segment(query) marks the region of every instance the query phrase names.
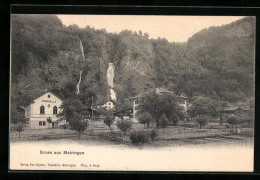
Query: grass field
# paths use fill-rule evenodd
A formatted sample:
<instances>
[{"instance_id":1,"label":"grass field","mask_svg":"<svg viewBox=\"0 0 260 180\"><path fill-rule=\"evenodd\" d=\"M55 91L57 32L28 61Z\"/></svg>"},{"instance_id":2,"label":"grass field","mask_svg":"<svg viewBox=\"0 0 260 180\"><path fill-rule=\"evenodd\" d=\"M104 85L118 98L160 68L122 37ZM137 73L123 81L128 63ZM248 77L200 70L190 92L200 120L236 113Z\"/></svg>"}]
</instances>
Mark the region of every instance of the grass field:
<instances>
[{"instance_id":1,"label":"grass field","mask_svg":"<svg viewBox=\"0 0 260 180\"><path fill-rule=\"evenodd\" d=\"M111 126L112 132L103 122L99 121L101 122L90 123L89 127L81 135L81 139L85 140L101 142L107 142L121 144L126 144L130 145L131 143L129 136L130 132L135 131L146 131L148 134L152 129L156 129L158 133L158 137L153 141L146 144L156 146L168 146L174 144L197 144L214 142L240 141L253 139L253 128L242 128L239 134L232 133L229 128L212 129L208 127L203 129L185 127L177 126L169 126L163 130L162 128L157 128L155 123L151 123L149 128L145 127L139 123L133 123L133 127L130 131L126 133L126 137L117 127L115 123ZM37 140L64 139L78 139L78 134L76 131L69 129L26 129L20 133L20 138L18 132L14 131L11 131L10 136L10 141L29 140Z\"/></svg>"}]
</instances>

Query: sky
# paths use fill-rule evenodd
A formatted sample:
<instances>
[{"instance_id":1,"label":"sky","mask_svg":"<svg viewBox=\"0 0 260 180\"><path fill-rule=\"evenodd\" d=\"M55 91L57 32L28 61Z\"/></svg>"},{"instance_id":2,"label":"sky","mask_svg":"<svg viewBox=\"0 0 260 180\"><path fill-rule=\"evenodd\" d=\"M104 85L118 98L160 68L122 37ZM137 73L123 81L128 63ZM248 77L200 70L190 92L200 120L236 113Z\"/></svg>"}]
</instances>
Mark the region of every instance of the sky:
<instances>
[{"instance_id":1,"label":"sky","mask_svg":"<svg viewBox=\"0 0 260 180\"><path fill-rule=\"evenodd\" d=\"M77 24L80 28L84 28L88 25L96 29L100 29L105 28L107 32L116 32L118 33L123 30L126 29L139 32L140 29L143 33L147 32L149 34L150 38L157 39L158 37L165 38L170 42L185 42L194 34L198 32L203 29L213 26L219 26L233 22L244 17L245 16L156 16L148 15L144 16L134 15L58 15L64 25L68 26L73 24Z\"/></svg>"}]
</instances>

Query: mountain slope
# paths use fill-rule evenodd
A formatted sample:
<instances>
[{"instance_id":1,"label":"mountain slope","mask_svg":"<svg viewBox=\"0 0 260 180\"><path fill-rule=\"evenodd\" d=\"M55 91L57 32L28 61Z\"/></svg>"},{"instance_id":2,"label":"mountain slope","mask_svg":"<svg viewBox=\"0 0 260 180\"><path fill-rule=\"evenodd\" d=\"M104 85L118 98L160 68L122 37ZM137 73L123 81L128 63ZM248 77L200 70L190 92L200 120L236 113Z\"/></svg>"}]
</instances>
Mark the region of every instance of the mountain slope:
<instances>
[{"instance_id":1,"label":"mountain slope","mask_svg":"<svg viewBox=\"0 0 260 180\"><path fill-rule=\"evenodd\" d=\"M91 96L95 96L95 103L101 103L109 99L109 88L107 83L106 74L109 63L113 63L115 67L114 89L117 94L118 104L128 104L131 97L155 87L165 87L178 93L184 92L190 97L197 95L202 95L217 99L229 101L242 101L254 96L254 57L255 19L251 17L242 19L231 24L219 27L214 27L200 31L193 36L185 44L170 43L165 39L149 40L147 34L144 36L138 35L129 30L125 30L118 34L107 33L105 29L97 30L88 26L84 28L80 28L75 25L67 27L63 25L56 15L12 15L12 62L11 101L13 109L26 105L33 99L43 93L47 89L54 92L62 98L66 98L75 94L80 73L82 69L82 80L80 84L80 98L90 104ZM82 56L80 42L82 42L85 59L85 62Z\"/></svg>"}]
</instances>

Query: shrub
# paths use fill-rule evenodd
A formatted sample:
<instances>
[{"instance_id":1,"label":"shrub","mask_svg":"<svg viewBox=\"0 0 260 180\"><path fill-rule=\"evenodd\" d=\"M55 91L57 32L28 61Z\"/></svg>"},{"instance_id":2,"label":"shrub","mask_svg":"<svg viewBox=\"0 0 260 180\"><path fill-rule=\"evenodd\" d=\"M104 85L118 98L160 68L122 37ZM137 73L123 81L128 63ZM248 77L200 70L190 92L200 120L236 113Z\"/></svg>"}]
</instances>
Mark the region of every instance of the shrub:
<instances>
[{"instance_id":1,"label":"shrub","mask_svg":"<svg viewBox=\"0 0 260 180\"><path fill-rule=\"evenodd\" d=\"M107 116L104 120L104 122L109 128L112 133L111 125L114 123L114 118L110 116Z\"/></svg>"},{"instance_id":2,"label":"shrub","mask_svg":"<svg viewBox=\"0 0 260 180\"><path fill-rule=\"evenodd\" d=\"M68 127L68 125L66 124L62 125L60 127L66 130Z\"/></svg>"},{"instance_id":3,"label":"shrub","mask_svg":"<svg viewBox=\"0 0 260 180\"><path fill-rule=\"evenodd\" d=\"M238 117L233 116L231 118L230 116L227 120L227 124L228 122L232 127L232 129L234 125L239 124L239 122L237 118Z\"/></svg>"},{"instance_id":4,"label":"shrub","mask_svg":"<svg viewBox=\"0 0 260 180\"><path fill-rule=\"evenodd\" d=\"M44 135L44 137L43 135L41 139L43 140L47 140L52 139L48 136Z\"/></svg>"},{"instance_id":5,"label":"shrub","mask_svg":"<svg viewBox=\"0 0 260 180\"><path fill-rule=\"evenodd\" d=\"M153 129L150 134L150 137L153 141L157 136L158 138L158 132L154 129Z\"/></svg>"},{"instance_id":6,"label":"shrub","mask_svg":"<svg viewBox=\"0 0 260 180\"><path fill-rule=\"evenodd\" d=\"M149 135L144 131L133 131L132 133L131 131L130 137L131 143L134 144L141 144L149 141Z\"/></svg>"},{"instance_id":7,"label":"shrub","mask_svg":"<svg viewBox=\"0 0 260 180\"><path fill-rule=\"evenodd\" d=\"M179 121L181 120L180 117L175 114L172 114L169 119L174 126L178 125Z\"/></svg>"},{"instance_id":8,"label":"shrub","mask_svg":"<svg viewBox=\"0 0 260 180\"><path fill-rule=\"evenodd\" d=\"M20 124L14 129L19 133L19 137L20 137L20 133L24 130L22 125Z\"/></svg>"},{"instance_id":9,"label":"shrub","mask_svg":"<svg viewBox=\"0 0 260 180\"><path fill-rule=\"evenodd\" d=\"M117 124L117 128L121 130L123 133L124 131L124 137L125 135L127 130L131 130L130 129L132 126L132 122L128 120L120 120L122 121L118 121Z\"/></svg>"}]
</instances>

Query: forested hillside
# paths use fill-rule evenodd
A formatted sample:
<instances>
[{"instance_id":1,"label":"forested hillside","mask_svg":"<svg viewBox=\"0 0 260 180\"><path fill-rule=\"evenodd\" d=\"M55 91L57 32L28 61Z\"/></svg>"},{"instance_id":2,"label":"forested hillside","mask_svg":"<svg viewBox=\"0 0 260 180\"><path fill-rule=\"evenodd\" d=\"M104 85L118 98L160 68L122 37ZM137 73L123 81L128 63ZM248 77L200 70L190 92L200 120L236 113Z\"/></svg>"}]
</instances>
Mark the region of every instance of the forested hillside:
<instances>
[{"instance_id":1,"label":"forested hillside","mask_svg":"<svg viewBox=\"0 0 260 180\"><path fill-rule=\"evenodd\" d=\"M88 26L80 29L77 25L67 27L63 25L59 18L54 15L12 15L11 86L11 95L12 111L18 107L27 105L34 98L43 93L47 89L64 98L75 95L80 70L83 70L79 97L90 103L90 97L94 95L96 103L109 100L109 90L106 79L106 73L109 62L114 64L115 70L114 89L117 95L118 104L128 103L129 98L154 87L165 87L177 93L185 93L190 98L196 95L200 95L231 102L246 101L254 96L254 63L255 29L255 18L248 17L227 25L205 29L197 33L189 39L187 43L171 43L164 39L149 39L149 32L143 34L125 30L118 34L112 33L107 33L105 29L97 30ZM82 57L80 49L81 40L85 56L85 63Z\"/></svg>"}]
</instances>

